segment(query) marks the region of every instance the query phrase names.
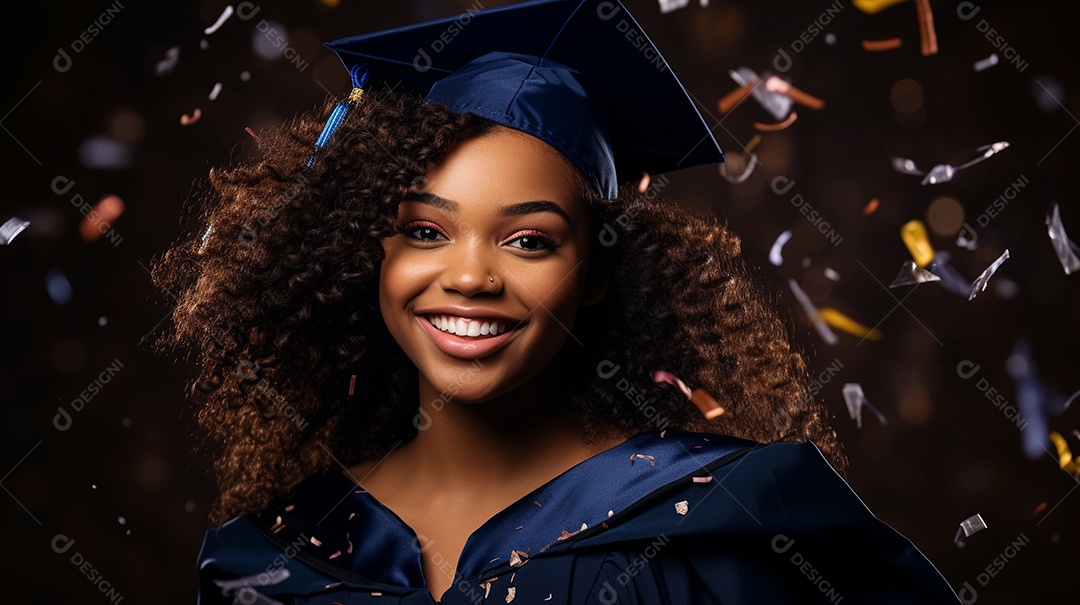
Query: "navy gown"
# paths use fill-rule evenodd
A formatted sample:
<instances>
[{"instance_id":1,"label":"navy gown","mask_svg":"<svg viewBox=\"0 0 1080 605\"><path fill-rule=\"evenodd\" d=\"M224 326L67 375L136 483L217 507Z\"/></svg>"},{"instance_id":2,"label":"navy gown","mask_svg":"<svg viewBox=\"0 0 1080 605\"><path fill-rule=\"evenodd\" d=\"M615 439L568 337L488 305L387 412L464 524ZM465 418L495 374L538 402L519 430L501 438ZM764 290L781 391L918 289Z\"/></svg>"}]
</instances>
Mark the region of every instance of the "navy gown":
<instances>
[{"instance_id":1,"label":"navy gown","mask_svg":"<svg viewBox=\"0 0 1080 605\"><path fill-rule=\"evenodd\" d=\"M780 443L764 445L720 435L667 430L643 432L613 448L582 461L490 518L468 538L458 561L454 584L441 596L441 605L490 604L644 605L786 603L959 603L959 599L934 566L903 536L873 516L813 444ZM206 533L198 561L199 604L434 605L422 571L421 552L429 546L395 514L336 468L312 476L259 514L238 516Z\"/></svg>"}]
</instances>

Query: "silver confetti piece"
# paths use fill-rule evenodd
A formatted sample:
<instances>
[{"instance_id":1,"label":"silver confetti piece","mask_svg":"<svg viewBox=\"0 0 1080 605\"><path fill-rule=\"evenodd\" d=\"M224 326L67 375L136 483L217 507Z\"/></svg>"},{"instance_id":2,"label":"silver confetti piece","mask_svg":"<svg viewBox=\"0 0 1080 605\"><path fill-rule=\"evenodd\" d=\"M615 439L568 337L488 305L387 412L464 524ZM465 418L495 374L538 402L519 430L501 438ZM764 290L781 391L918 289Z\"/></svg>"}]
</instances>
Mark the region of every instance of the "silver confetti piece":
<instances>
[{"instance_id":1,"label":"silver confetti piece","mask_svg":"<svg viewBox=\"0 0 1080 605\"><path fill-rule=\"evenodd\" d=\"M991 265L980 274L972 284L968 300L972 300L980 292L985 290L987 283L997 270L1009 257L1009 252L1007 248Z\"/></svg>"},{"instance_id":2,"label":"silver confetti piece","mask_svg":"<svg viewBox=\"0 0 1080 605\"><path fill-rule=\"evenodd\" d=\"M1009 142L1001 141L980 147L975 150L978 155L973 159L958 166L954 166L946 164L940 164L933 166L928 172L922 172L912 159L892 157L892 166L897 172L919 176L924 176L921 185L936 184L951 181L957 172L974 165L1009 147Z\"/></svg>"},{"instance_id":3,"label":"silver confetti piece","mask_svg":"<svg viewBox=\"0 0 1080 605\"><path fill-rule=\"evenodd\" d=\"M838 342L838 338L831 330L826 322L820 318L818 311L809 298L794 279L789 279L788 283L798 301L807 315L809 320L817 331L826 344L833 345Z\"/></svg>"},{"instance_id":4,"label":"silver confetti piece","mask_svg":"<svg viewBox=\"0 0 1080 605\"><path fill-rule=\"evenodd\" d=\"M7 245L31 223L29 221L16 217L10 217L0 228L0 245Z\"/></svg>"},{"instance_id":5,"label":"silver confetti piece","mask_svg":"<svg viewBox=\"0 0 1080 605\"><path fill-rule=\"evenodd\" d=\"M782 252L783 246L791 239L793 232L790 230L786 230L779 235L771 247L769 254L769 259L772 264L779 267L783 262Z\"/></svg>"},{"instance_id":6,"label":"silver confetti piece","mask_svg":"<svg viewBox=\"0 0 1080 605\"><path fill-rule=\"evenodd\" d=\"M1080 248L1068 238L1060 217L1058 204L1053 202L1046 218L1046 223L1051 243L1065 272L1068 276L1080 268Z\"/></svg>"},{"instance_id":7,"label":"silver confetti piece","mask_svg":"<svg viewBox=\"0 0 1080 605\"><path fill-rule=\"evenodd\" d=\"M963 538L969 537L978 532L987 528L987 525L979 513L962 521L953 542L963 549L965 545Z\"/></svg>"},{"instance_id":8,"label":"silver confetti piece","mask_svg":"<svg viewBox=\"0 0 1080 605\"><path fill-rule=\"evenodd\" d=\"M769 74L765 73L761 78L752 69L741 67L736 70L729 71L729 75L735 82L741 86L749 85L753 87L751 94L758 103L778 121L784 120L790 113L794 102L789 96L767 90L764 85L764 80L768 80Z\"/></svg>"},{"instance_id":9,"label":"silver confetti piece","mask_svg":"<svg viewBox=\"0 0 1080 605\"><path fill-rule=\"evenodd\" d=\"M892 288L935 281L940 281L940 277L928 271L917 266L913 260L908 260L902 266L897 276L888 287Z\"/></svg>"},{"instance_id":10,"label":"silver confetti piece","mask_svg":"<svg viewBox=\"0 0 1080 605\"><path fill-rule=\"evenodd\" d=\"M844 383L842 391L851 419L856 420L858 429L861 428L862 408L870 409L877 417L882 424L888 424L883 414L871 405L866 398L860 383Z\"/></svg>"}]
</instances>

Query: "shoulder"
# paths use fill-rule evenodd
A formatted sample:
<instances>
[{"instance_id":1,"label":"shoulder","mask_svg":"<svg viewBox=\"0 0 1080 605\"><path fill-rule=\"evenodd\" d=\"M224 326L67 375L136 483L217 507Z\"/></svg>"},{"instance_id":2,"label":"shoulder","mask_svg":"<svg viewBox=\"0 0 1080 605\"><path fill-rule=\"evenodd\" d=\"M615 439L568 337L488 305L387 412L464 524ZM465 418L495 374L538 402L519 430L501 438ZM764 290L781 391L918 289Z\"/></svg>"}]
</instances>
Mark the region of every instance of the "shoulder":
<instances>
[{"instance_id":1,"label":"shoulder","mask_svg":"<svg viewBox=\"0 0 1080 605\"><path fill-rule=\"evenodd\" d=\"M808 602L957 603L958 599L941 574L910 541L873 515L812 443L779 443L751 446L702 473L694 473L666 492L641 501L632 517L611 520L610 527L578 541L573 547L604 554L592 589L597 603L693 602L698 603ZM654 598L658 590L664 599Z\"/></svg>"}]
</instances>

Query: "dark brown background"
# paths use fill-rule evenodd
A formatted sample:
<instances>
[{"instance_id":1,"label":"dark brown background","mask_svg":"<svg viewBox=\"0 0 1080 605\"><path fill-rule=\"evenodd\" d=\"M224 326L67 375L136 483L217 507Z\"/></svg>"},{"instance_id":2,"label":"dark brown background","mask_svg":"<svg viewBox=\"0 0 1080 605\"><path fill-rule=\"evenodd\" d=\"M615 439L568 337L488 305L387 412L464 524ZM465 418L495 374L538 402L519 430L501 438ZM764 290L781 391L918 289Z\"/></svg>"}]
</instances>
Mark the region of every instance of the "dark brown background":
<instances>
[{"instance_id":1,"label":"dark brown background","mask_svg":"<svg viewBox=\"0 0 1080 605\"><path fill-rule=\"evenodd\" d=\"M836 34L835 46L818 34L796 58L789 75L797 86L827 101L824 111L803 110L790 130L765 136L759 150L763 166L743 184L730 185L710 166L672 173L664 194L717 214L743 236L745 253L756 265L816 369L843 364L822 392L851 461L849 481L873 512L910 538L957 588L967 581L978 589L980 603L1071 601L1077 593L1078 485L1048 454L1031 461L1023 455L1020 432L976 387L982 377L1016 407L1016 390L1004 364L1016 339L1030 338L1040 377L1049 389L1067 395L1080 388L1076 342L1080 331L1080 275L1066 276L1054 256L1043 222L1051 201L1060 202L1065 226L1080 240L1076 174L1077 147L1076 10L1047 3L980 2L981 12L968 22L957 16L957 3L933 2L941 53L922 58L913 2L868 16L845 3L824 31ZM124 596L124 602L191 603L195 597L195 563L214 489L207 454L193 454L195 424L182 394L191 370L149 348L172 302L152 288L145 267L182 232L184 204L208 171L251 147L245 128L275 124L346 86L344 72L322 41L457 13L470 3L449 1L347 2L331 10L313 1L262 2L254 20L231 19L211 37L201 32L221 14L225 2L139 3L128 0L118 16L77 55L69 46L110 4L102 2L22 3L5 8L1 150L5 186L0 222L15 214L35 221L11 246L0 248L0 395L5 422L0 500L7 527L2 569L6 603L107 602L69 559L76 549ZM629 0L630 8L698 101L709 126L717 125L716 98L735 87L726 71L743 65L762 71L830 6L827 2L720 0L662 15L655 2ZM956 248L953 235L934 235L934 245L953 254L956 267L971 280L1007 247L1011 255L982 295L970 302L930 283L896 304L910 289L884 289L908 255L897 233L902 222L920 217L941 194L958 200L970 221L1021 177L1030 183L980 234L976 252ZM79 161L78 145L89 137L109 133L111 120L124 113L138 116L143 130L129 168L114 170L90 169ZM827 346L808 327L785 283L797 277L818 305L834 307L885 333L878 342L839 333L840 344ZM922 166L966 160L974 148L1001 139L1013 146L945 184L929 187L890 170L890 156L911 157ZM128 209L115 225L121 244L79 238L75 192L92 204L109 192L123 197ZM252 34L261 19L279 23L307 68L253 56ZM726 116L714 132L730 154L753 135L752 122L772 119L750 101ZM60 432L51 424L58 405L67 407L115 359L124 367ZM1023 71L1007 62L977 74L971 65L995 50L977 28L984 18L1028 65ZM848 417L840 390L844 382L859 382L889 423L867 416L860 431ZM889 94L901 79L915 80L926 94L917 111L904 113L894 108ZM797 192L826 218L843 241L833 247L789 201ZM64 271L74 288L71 303L59 306L47 296L44 277L52 267ZM984 588L978 574L1020 536L1029 541ZM979 512L990 526L960 549L952 541L959 522ZM768 264L767 251L781 230L795 229L781 268ZM175 44L183 49L175 71L159 78L152 67ZM903 47L890 52L865 52L859 41L903 37ZM1076 409L1049 421L1064 434L1080 426ZM61 174L77 183L65 196L54 195L50 183ZM774 194L769 183L780 174L796 183L787 195ZM72 55L72 68L59 73L52 62L61 46ZM965 380L955 370L964 359L982 366L977 377ZM49 546L58 533L77 541L63 556ZM1040 85L1060 91L1045 111L1037 103ZM197 124L181 127L179 117L198 106L204 114ZM880 210L866 217L861 210L871 197L881 198ZM1016 297L1002 296L996 281L1016 283ZM835 284L821 275L826 266L843 276ZM206 96L219 80L224 89L213 103Z\"/></svg>"}]
</instances>

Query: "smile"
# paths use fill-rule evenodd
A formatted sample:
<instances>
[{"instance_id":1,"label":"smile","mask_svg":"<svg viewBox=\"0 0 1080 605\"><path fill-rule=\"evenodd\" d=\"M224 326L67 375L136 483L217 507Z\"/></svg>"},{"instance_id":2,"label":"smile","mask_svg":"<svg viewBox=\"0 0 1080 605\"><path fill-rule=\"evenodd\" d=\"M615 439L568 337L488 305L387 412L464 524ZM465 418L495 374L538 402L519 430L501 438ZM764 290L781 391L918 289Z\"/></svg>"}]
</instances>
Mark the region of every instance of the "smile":
<instances>
[{"instance_id":1,"label":"smile","mask_svg":"<svg viewBox=\"0 0 1080 605\"><path fill-rule=\"evenodd\" d=\"M420 324L428 333L437 347L444 353L454 357L466 359L475 359L486 356L502 348L519 334L527 323L501 319L477 319L438 314L416 316Z\"/></svg>"},{"instance_id":2,"label":"smile","mask_svg":"<svg viewBox=\"0 0 1080 605\"><path fill-rule=\"evenodd\" d=\"M489 336L494 336L508 331L510 322L505 320L478 320L448 315L426 315L427 320L436 328L447 333L470 337Z\"/></svg>"}]
</instances>

